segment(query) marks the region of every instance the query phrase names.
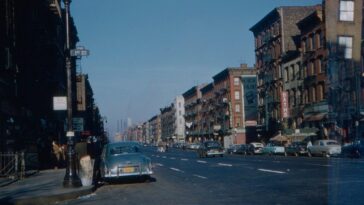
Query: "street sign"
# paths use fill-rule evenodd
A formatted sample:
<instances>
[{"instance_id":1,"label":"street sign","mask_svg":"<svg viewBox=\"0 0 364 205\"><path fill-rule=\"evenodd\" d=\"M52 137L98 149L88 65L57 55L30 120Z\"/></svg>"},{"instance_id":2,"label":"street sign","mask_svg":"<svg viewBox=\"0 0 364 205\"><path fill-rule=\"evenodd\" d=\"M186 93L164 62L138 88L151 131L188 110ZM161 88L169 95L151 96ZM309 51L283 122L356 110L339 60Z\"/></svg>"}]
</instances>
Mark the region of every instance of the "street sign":
<instances>
[{"instance_id":1,"label":"street sign","mask_svg":"<svg viewBox=\"0 0 364 205\"><path fill-rule=\"evenodd\" d=\"M285 91L284 90L281 94L281 114L282 118L288 118L289 116L289 110L288 97L288 93Z\"/></svg>"},{"instance_id":2,"label":"street sign","mask_svg":"<svg viewBox=\"0 0 364 205\"><path fill-rule=\"evenodd\" d=\"M79 132L85 131L84 130L84 119L82 118L73 118L73 130Z\"/></svg>"},{"instance_id":3,"label":"street sign","mask_svg":"<svg viewBox=\"0 0 364 205\"><path fill-rule=\"evenodd\" d=\"M61 96L55 96L57 97L53 97L53 110L58 111L62 111L67 110L67 97Z\"/></svg>"}]
</instances>

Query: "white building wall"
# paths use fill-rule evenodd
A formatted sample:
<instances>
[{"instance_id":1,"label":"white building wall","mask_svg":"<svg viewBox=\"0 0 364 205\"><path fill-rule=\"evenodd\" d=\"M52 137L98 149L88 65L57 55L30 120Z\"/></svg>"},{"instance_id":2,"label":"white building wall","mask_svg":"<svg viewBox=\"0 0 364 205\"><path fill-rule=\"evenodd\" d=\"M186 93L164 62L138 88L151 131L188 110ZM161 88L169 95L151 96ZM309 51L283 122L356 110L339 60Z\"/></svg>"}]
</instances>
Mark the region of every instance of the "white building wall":
<instances>
[{"instance_id":1,"label":"white building wall","mask_svg":"<svg viewBox=\"0 0 364 205\"><path fill-rule=\"evenodd\" d=\"M175 121L176 129L176 133L175 133L179 141L184 141L185 139L185 121L184 116L185 112L184 101L184 97L181 95L175 98L174 104L176 112L175 115L176 123Z\"/></svg>"}]
</instances>

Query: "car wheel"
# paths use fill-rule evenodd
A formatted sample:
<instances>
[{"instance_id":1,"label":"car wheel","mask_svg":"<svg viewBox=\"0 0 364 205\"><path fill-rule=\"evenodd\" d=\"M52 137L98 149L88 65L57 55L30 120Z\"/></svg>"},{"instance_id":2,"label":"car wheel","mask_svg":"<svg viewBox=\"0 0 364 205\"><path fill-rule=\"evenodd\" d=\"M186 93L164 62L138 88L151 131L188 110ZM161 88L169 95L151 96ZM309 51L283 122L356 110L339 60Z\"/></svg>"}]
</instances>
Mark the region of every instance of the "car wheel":
<instances>
[{"instance_id":1,"label":"car wheel","mask_svg":"<svg viewBox=\"0 0 364 205\"><path fill-rule=\"evenodd\" d=\"M323 152L322 156L323 154L323 157L330 158L330 154L329 153Z\"/></svg>"},{"instance_id":2,"label":"car wheel","mask_svg":"<svg viewBox=\"0 0 364 205\"><path fill-rule=\"evenodd\" d=\"M223 157L223 154L221 154L220 157Z\"/></svg>"}]
</instances>

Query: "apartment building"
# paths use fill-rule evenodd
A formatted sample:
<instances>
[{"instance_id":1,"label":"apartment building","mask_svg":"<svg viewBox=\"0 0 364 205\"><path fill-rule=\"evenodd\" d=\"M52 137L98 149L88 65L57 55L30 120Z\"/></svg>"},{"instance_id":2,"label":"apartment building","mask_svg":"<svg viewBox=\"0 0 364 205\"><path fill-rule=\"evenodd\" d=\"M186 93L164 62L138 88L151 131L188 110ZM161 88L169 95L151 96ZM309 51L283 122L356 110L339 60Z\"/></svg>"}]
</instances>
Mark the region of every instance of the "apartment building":
<instances>
[{"instance_id":1,"label":"apartment building","mask_svg":"<svg viewBox=\"0 0 364 205\"><path fill-rule=\"evenodd\" d=\"M241 77L244 73L243 69L248 69L247 64L241 64L241 67L233 67L227 68L214 76L213 75L214 85L215 100L214 107L215 117L216 119L214 128L217 132L219 136L219 140L224 140L223 138L226 136L232 136L234 144L244 144L246 140L243 117L243 91L242 93L243 88L241 82Z\"/></svg>"},{"instance_id":2,"label":"apartment building","mask_svg":"<svg viewBox=\"0 0 364 205\"><path fill-rule=\"evenodd\" d=\"M201 117L202 119L201 110L202 106L201 99L201 93L200 89L204 87L206 85L204 84L196 86L195 86L186 91L183 95L185 103L185 113L184 118L185 116L186 132L186 141L189 142L194 142L201 141L202 139L201 135L202 129L202 124Z\"/></svg>"},{"instance_id":3,"label":"apartment building","mask_svg":"<svg viewBox=\"0 0 364 205\"><path fill-rule=\"evenodd\" d=\"M282 64L282 56L291 51L296 51L297 49L295 39L294 37L299 35L300 31L297 26L296 23L312 12L316 8L313 6L304 6L300 7L279 7L274 9L264 17L250 29L253 32L255 40L255 45L256 65L258 80L258 94L259 98L258 103L259 108L258 117L258 123L261 127L260 131L262 135L268 138L277 133L280 128L283 117L281 113L281 95L283 91Z\"/></svg>"}]
</instances>

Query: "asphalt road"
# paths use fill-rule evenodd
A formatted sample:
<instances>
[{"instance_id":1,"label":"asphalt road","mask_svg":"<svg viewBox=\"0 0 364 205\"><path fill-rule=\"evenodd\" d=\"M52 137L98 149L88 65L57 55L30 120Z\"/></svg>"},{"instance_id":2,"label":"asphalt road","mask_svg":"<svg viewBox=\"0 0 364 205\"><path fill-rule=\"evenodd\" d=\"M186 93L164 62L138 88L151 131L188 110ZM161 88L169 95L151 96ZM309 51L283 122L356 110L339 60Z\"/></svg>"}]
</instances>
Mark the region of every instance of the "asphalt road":
<instances>
[{"instance_id":1,"label":"asphalt road","mask_svg":"<svg viewBox=\"0 0 364 205\"><path fill-rule=\"evenodd\" d=\"M71 205L76 204L123 204L132 205L136 204L177 205L183 204L190 205L238 204L363 204L362 196L364 195L364 160L333 158L328 159L316 157L312 158L304 157L224 155L224 157L206 158L200 159L195 152L172 149L165 153L156 152L156 148L149 147L143 152L151 158L154 166L154 172L153 179L147 183L136 180L130 180L117 183L103 185L92 194L75 200L59 203Z\"/></svg>"}]
</instances>

